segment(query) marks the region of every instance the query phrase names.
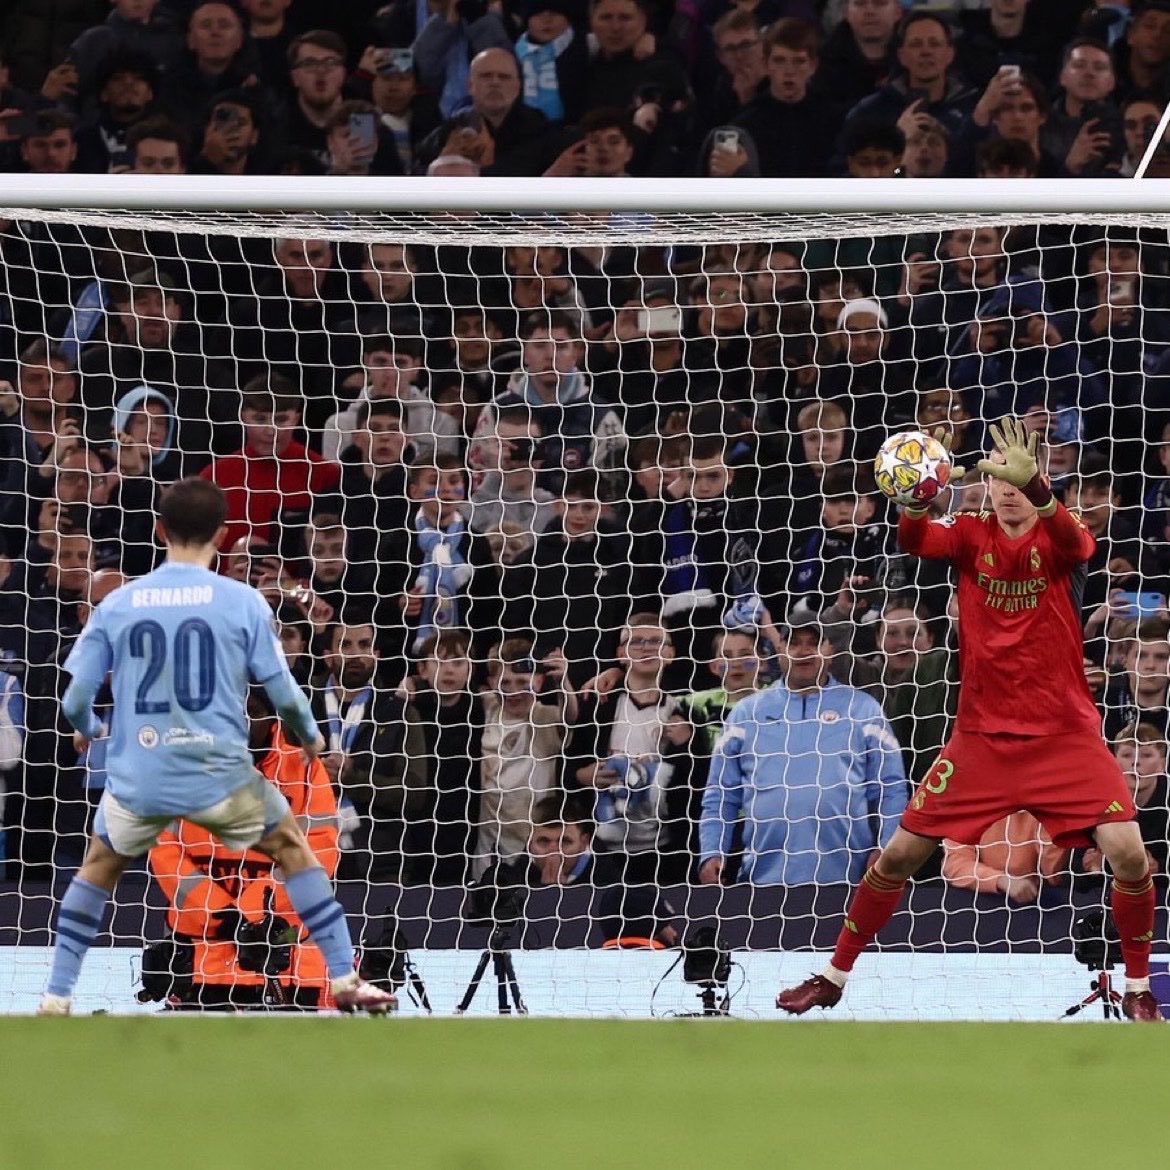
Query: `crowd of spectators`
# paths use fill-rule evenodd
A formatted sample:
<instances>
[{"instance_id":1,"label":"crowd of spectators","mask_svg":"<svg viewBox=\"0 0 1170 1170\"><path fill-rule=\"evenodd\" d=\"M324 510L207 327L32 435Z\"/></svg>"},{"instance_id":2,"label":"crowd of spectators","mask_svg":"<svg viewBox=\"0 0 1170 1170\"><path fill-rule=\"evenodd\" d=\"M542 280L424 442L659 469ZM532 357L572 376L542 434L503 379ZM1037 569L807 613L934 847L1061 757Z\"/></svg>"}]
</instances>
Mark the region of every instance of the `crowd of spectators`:
<instances>
[{"instance_id":1,"label":"crowd of spectators","mask_svg":"<svg viewBox=\"0 0 1170 1170\"><path fill-rule=\"evenodd\" d=\"M205 0L11 0L0 20L0 169L38 173L130 171L137 173L572 176L1132 176L1170 93L1170 4L1163 0L958 0L918 5L899 0L643 0L346 0Z\"/></svg>"},{"instance_id":2,"label":"crowd of spectators","mask_svg":"<svg viewBox=\"0 0 1170 1170\"><path fill-rule=\"evenodd\" d=\"M1166 742L1170 717L1170 245L1155 236L1110 226L980 226L921 236L657 246L629 230L608 247L564 241L502 246L245 237L50 223L0 219L0 701L0 773L8 875L43 875L76 862L104 769L98 746L79 760L59 721L60 666L94 603L159 560L152 510L161 485L197 473L225 488L230 520L218 569L266 592L289 664L311 695L329 750L322 762L338 802L339 876L387 883L459 885L501 859L528 859L533 882L832 884L855 880L936 755L954 716L960 643L947 575L898 553L869 469L880 439L898 426L948 427L961 461L982 450L986 423L1013 412L1042 435L1046 470L1099 541L1083 594L1087 675L1135 792L1157 871L1166 872ZM513 52L509 11L444 8L418 28L416 12L345 5L345 28L294 36L295 5L249 0L241 7L117 1L109 21L80 33L62 64L36 39L31 5L3 46L10 75L43 95L8 99L51 134L12 136L14 166L50 159L149 170L234 166L353 172L361 87L372 88L378 173L425 168L476 137L484 171L564 174L556 122L595 127L568 149L580 174L611 153L612 172L691 173L708 112L766 174L825 173L840 155L856 174L905 167L921 130L946 168L1009 142L1028 172L1122 171L1137 142L1077 130L1088 96L1073 97L1083 59L1100 64L1098 120L1122 117L1109 94L1160 85L1170 14L1150 3L1123 20L1114 6L997 2L946 21L875 0L818 6L780 0L667 20L630 0L595 0L588 13L535 8ZM1020 816L939 860L952 883L1024 902L1070 877L1090 888L1102 864L1091 852L1067 859ZM767 739L744 747L754 694L769 685L777 697ZM1037 138L994 139L1020 111L1029 94ZM943 509L984 507L977 482L944 496ZM125 48L151 57L136 87ZM1067 39L1085 9L1095 39ZM740 68L758 53L763 94ZM1044 86L1063 85L1051 111Z\"/></svg>"}]
</instances>

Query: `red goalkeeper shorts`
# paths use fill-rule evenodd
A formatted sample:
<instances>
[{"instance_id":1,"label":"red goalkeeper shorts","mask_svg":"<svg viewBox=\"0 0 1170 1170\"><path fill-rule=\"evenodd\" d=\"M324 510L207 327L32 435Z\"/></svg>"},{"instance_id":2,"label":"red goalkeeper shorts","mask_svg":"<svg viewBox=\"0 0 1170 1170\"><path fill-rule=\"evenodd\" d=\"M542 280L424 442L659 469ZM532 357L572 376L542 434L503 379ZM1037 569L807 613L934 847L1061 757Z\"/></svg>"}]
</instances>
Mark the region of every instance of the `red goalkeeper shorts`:
<instances>
[{"instance_id":1,"label":"red goalkeeper shorts","mask_svg":"<svg viewBox=\"0 0 1170 1170\"><path fill-rule=\"evenodd\" d=\"M951 839L964 844L978 844L984 832L998 820L1023 808L1038 819L1058 847L1073 848L1092 844L1088 831L1098 824L1133 820L1136 814L1132 796L1118 764L1100 737L1090 732L1049 736L991 735L956 731L914 794L901 819L904 829L922 836Z\"/></svg>"}]
</instances>

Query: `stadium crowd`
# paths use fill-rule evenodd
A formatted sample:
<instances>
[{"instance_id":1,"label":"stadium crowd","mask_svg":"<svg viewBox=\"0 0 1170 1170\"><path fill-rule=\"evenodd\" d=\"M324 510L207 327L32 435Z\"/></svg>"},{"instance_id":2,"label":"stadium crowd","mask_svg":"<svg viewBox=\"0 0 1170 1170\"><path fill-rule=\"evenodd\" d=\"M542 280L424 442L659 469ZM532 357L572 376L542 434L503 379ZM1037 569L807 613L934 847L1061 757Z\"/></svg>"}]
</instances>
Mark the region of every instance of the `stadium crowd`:
<instances>
[{"instance_id":1,"label":"stadium crowd","mask_svg":"<svg viewBox=\"0 0 1170 1170\"><path fill-rule=\"evenodd\" d=\"M925 236L672 246L428 246L80 226L19 218L0 222L0 616L3 827L9 878L75 865L103 774L100 740L80 759L60 723L61 664L96 603L159 560L152 510L162 485L195 473L223 486L230 506L220 570L265 591L290 665L311 696L329 751L301 803L340 877L383 883L460 885L500 858L525 860L533 884L719 882L795 885L856 881L944 742L956 705L959 639L947 576L896 551L889 508L868 471L879 442L900 426L948 427L960 461L984 450L986 424L1013 413L1041 435L1047 472L1099 541L1083 593L1087 676L1138 802L1156 874L1167 873L1166 743L1170 718L1170 246L1120 228L984 225ZM1170 54L1170 7L1010 1L942 16L878 0L815 5L798 0L653 11L632 0L508 7L181 3L117 0L107 21L82 28L94 5L13 7L0 44L0 146L11 169L318 173L669 174L1125 174L1152 134ZM939 860L950 883L1028 903L1048 885L1099 884L1100 855L1061 853L1023 813L990 831L983 847L949 846ZM774 683L778 738L760 765L710 769L735 703ZM275 779L289 747L261 717L256 759ZM983 507L977 482L946 494L944 509ZM733 158L711 148L735 130Z\"/></svg>"},{"instance_id":2,"label":"stadium crowd","mask_svg":"<svg viewBox=\"0 0 1170 1170\"><path fill-rule=\"evenodd\" d=\"M40 173L130 171L143 173L572 176L1132 176L1169 94L1170 5L1161 0L989 0L915 5L897 0L431 0L348 0L343 6L315 0L11 0L0 19L0 169Z\"/></svg>"}]
</instances>

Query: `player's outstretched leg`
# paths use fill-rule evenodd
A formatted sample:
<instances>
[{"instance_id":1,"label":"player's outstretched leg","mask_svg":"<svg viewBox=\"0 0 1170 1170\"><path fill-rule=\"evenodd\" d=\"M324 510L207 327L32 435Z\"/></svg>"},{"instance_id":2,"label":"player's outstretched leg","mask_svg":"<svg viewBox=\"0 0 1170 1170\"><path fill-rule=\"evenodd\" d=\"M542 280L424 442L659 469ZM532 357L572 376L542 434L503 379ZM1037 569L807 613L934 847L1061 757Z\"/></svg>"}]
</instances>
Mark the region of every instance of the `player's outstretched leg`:
<instances>
[{"instance_id":1,"label":"player's outstretched leg","mask_svg":"<svg viewBox=\"0 0 1170 1170\"><path fill-rule=\"evenodd\" d=\"M98 931L110 895L129 859L121 857L95 836L91 841L83 864L68 887L58 910L56 938L48 984L37 1011L41 1016L64 1016L70 1014L73 993L85 957Z\"/></svg>"},{"instance_id":2,"label":"player's outstretched leg","mask_svg":"<svg viewBox=\"0 0 1170 1170\"><path fill-rule=\"evenodd\" d=\"M317 861L306 839L290 814L258 844L257 848L273 857L285 874L285 889L294 908L309 932L311 940L322 952L331 980L331 991L338 1008L346 1012L363 1011L377 1016L396 1009L397 1001L394 996L361 979L354 967L354 951L343 908L334 896L328 877Z\"/></svg>"},{"instance_id":3,"label":"player's outstretched leg","mask_svg":"<svg viewBox=\"0 0 1170 1170\"><path fill-rule=\"evenodd\" d=\"M925 861L938 845L936 841L909 833L899 828L877 861L867 869L851 901L830 962L823 972L779 993L776 1000L776 1007L793 1015L801 1015L815 1007L829 1008L838 1004L855 961L897 909L907 880Z\"/></svg>"},{"instance_id":4,"label":"player's outstretched leg","mask_svg":"<svg viewBox=\"0 0 1170 1170\"><path fill-rule=\"evenodd\" d=\"M1113 869L1111 909L1119 936L1126 977L1122 1011L1127 1018L1136 1022L1162 1022L1163 1018L1156 999L1150 990L1149 963L1155 919L1155 890L1143 842L1135 821L1097 826L1097 843Z\"/></svg>"}]
</instances>

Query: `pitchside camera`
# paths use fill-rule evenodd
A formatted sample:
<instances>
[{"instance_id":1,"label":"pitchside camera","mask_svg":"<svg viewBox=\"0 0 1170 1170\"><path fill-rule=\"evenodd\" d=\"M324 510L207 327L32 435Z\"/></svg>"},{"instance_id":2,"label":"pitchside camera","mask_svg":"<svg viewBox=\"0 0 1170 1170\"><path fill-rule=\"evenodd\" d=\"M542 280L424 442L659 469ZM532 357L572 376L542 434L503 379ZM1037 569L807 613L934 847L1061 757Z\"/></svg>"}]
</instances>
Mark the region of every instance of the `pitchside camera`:
<instances>
[{"instance_id":1,"label":"pitchside camera","mask_svg":"<svg viewBox=\"0 0 1170 1170\"><path fill-rule=\"evenodd\" d=\"M394 916L386 915L376 944L363 945L359 970L361 977L383 990L393 993L408 985L414 1002L429 1014L431 1007L423 980L410 956L408 939Z\"/></svg>"},{"instance_id":2,"label":"pitchside camera","mask_svg":"<svg viewBox=\"0 0 1170 1170\"><path fill-rule=\"evenodd\" d=\"M522 917L527 898L527 863L523 861L505 862L496 859L479 879L469 885L464 906L464 918L471 924L495 926L513 923Z\"/></svg>"},{"instance_id":3,"label":"pitchside camera","mask_svg":"<svg viewBox=\"0 0 1170 1170\"><path fill-rule=\"evenodd\" d=\"M684 982L708 986L726 986L730 976L731 965L730 950L713 926L694 927L683 941L684 956L683 975Z\"/></svg>"},{"instance_id":4,"label":"pitchside camera","mask_svg":"<svg viewBox=\"0 0 1170 1170\"><path fill-rule=\"evenodd\" d=\"M1074 921L1071 932L1074 944L1073 953L1077 961L1091 970L1103 971L1112 969L1121 959L1120 937L1112 916L1101 908L1089 912Z\"/></svg>"},{"instance_id":5,"label":"pitchside camera","mask_svg":"<svg viewBox=\"0 0 1170 1170\"><path fill-rule=\"evenodd\" d=\"M700 1012L678 1013L682 1018L726 1018L730 1013L731 995L727 987L732 965L729 948L714 926L697 926L688 931L682 942L683 982L700 987L698 995L701 1005ZM677 958L667 973L677 968Z\"/></svg>"}]
</instances>

